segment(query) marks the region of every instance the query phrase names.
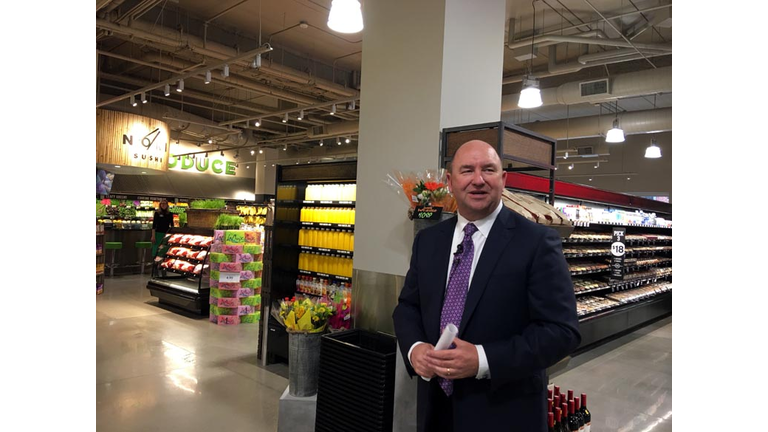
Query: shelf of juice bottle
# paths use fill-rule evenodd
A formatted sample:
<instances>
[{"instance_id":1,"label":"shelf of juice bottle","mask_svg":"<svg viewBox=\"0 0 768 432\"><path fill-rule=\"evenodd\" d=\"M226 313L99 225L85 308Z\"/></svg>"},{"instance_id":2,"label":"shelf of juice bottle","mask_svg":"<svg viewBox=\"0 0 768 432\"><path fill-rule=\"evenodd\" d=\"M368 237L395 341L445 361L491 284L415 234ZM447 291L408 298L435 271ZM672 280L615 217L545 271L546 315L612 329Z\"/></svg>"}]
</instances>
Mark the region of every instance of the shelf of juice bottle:
<instances>
[{"instance_id":1,"label":"shelf of juice bottle","mask_svg":"<svg viewBox=\"0 0 768 432\"><path fill-rule=\"evenodd\" d=\"M302 245L290 244L285 243L281 243L276 246L297 249L308 252L321 253L328 253L344 257L353 258L353 251L334 249L330 248L314 247Z\"/></svg>"},{"instance_id":2,"label":"shelf of juice bottle","mask_svg":"<svg viewBox=\"0 0 768 432\"><path fill-rule=\"evenodd\" d=\"M276 223L278 225L285 226L321 228L334 228L343 229L347 231L354 231L354 224L324 223L326 222L303 222L295 221L277 220Z\"/></svg>"},{"instance_id":3,"label":"shelf of juice bottle","mask_svg":"<svg viewBox=\"0 0 768 432\"><path fill-rule=\"evenodd\" d=\"M306 205L315 206L315 205L347 207L355 207L355 201L342 201L320 200L278 200L277 203L280 204L286 204L303 206Z\"/></svg>"},{"instance_id":4,"label":"shelf of juice bottle","mask_svg":"<svg viewBox=\"0 0 768 432\"><path fill-rule=\"evenodd\" d=\"M300 274L319 277L321 278L332 279L345 282L352 282L352 278L350 277L343 276L324 273L308 271L307 270L299 269L298 272Z\"/></svg>"}]
</instances>

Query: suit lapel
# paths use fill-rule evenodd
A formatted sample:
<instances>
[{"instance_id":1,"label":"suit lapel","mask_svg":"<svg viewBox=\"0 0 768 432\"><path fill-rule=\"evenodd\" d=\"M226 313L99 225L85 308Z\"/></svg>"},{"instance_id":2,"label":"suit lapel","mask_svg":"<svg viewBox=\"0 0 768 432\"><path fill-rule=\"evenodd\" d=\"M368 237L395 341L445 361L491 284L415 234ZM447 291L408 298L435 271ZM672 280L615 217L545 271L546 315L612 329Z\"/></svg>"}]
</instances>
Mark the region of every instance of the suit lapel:
<instances>
[{"instance_id":1,"label":"suit lapel","mask_svg":"<svg viewBox=\"0 0 768 432\"><path fill-rule=\"evenodd\" d=\"M449 262L451 254L451 247L454 232L457 221L457 217L452 217L449 222L441 225L434 251L436 259L432 261L433 265L428 271L428 274L435 276L430 279L434 282L430 290L436 300L427 303L431 305L436 305L436 307L431 309L428 316L428 322L433 323L426 330L428 335L436 342L439 337L440 320L445 293L445 289L447 282L447 274Z\"/></svg>"},{"instance_id":2,"label":"suit lapel","mask_svg":"<svg viewBox=\"0 0 768 432\"><path fill-rule=\"evenodd\" d=\"M510 209L503 207L492 227L485 244L473 276L467 296L461 322L459 329L459 336L463 335L464 330L483 294L486 288L488 281L502 254L507 245L512 238L514 233L513 229L515 225Z\"/></svg>"}]
</instances>

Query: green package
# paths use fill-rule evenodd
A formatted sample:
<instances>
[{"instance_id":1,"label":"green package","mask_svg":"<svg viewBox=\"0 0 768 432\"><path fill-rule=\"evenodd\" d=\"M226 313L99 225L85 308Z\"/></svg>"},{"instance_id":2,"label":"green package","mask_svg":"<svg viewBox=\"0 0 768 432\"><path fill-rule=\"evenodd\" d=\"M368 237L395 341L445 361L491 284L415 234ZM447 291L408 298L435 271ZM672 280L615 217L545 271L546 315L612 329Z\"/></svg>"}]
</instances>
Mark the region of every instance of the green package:
<instances>
[{"instance_id":1,"label":"green package","mask_svg":"<svg viewBox=\"0 0 768 432\"><path fill-rule=\"evenodd\" d=\"M210 273L210 279L216 281L218 281L220 278L220 272L217 270L211 270Z\"/></svg>"},{"instance_id":2,"label":"green package","mask_svg":"<svg viewBox=\"0 0 768 432\"><path fill-rule=\"evenodd\" d=\"M263 263L261 262L252 262L248 263L243 263L243 270L247 271L251 271L255 272L264 270L263 269Z\"/></svg>"},{"instance_id":3,"label":"green package","mask_svg":"<svg viewBox=\"0 0 768 432\"><path fill-rule=\"evenodd\" d=\"M240 304L242 305L259 306L261 303L261 296L259 295L253 295L255 296L245 297L240 299Z\"/></svg>"},{"instance_id":4,"label":"green package","mask_svg":"<svg viewBox=\"0 0 768 432\"><path fill-rule=\"evenodd\" d=\"M230 257L226 254L221 253L217 252L211 252L209 255L210 262L215 263L230 262Z\"/></svg>"},{"instance_id":5,"label":"green package","mask_svg":"<svg viewBox=\"0 0 768 432\"><path fill-rule=\"evenodd\" d=\"M240 316L240 323L254 323L259 321L260 319L260 312L255 312L257 313L245 315Z\"/></svg>"},{"instance_id":6,"label":"green package","mask_svg":"<svg viewBox=\"0 0 768 432\"><path fill-rule=\"evenodd\" d=\"M216 288L211 288L210 291L210 296L217 298L227 298L236 297L237 295L237 291L235 290L223 290Z\"/></svg>"},{"instance_id":7,"label":"green package","mask_svg":"<svg viewBox=\"0 0 768 432\"><path fill-rule=\"evenodd\" d=\"M245 253L249 253L255 255L260 255L262 252L261 246L257 244L246 244L243 249L244 254Z\"/></svg>"},{"instance_id":8,"label":"green package","mask_svg":"<svg viewBox=\"0 0 768 432\"><path fill-rule=\"evenodd\" d=\"M241 230L225 230L224 245L241 245L245 244L245 232Z\"/></svg>"},{"instance_id":9,"label":"green package","mask_svg":"<svg viewBox=\"0 0 768 432\"><path fill-rule=\"evenodd\" d=\"M216 315L237 315L238 313L238 309L236 308L229 308L219 307L214 305L210 305L210 313Z\"/></svg>"},{"instance_id":10,"label":"green package","mask_svg":"<svg viewBox=\"0 0 768 432\"><path fill-rule=\"evenodd\" d=\"M255 289L261 287L261 278L256 278L248 280L242 281L241 282L241 287L244 288L251 288Z\"/></svg>"}]
</instances>

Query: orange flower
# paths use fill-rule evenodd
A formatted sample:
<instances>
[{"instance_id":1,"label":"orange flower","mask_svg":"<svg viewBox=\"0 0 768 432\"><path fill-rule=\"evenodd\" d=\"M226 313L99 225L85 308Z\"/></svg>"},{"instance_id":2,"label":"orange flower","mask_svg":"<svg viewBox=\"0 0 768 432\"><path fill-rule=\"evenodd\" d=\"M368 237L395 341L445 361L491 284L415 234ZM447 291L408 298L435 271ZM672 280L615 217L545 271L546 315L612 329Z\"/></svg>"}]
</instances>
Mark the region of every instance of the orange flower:
<instances>
[{"instance_id":1,"label":"orange flower","mask_svg":"<svg viewBox=\"0 0 768 432\"><path fill-rule=\"evenodd\" d=\"M425 188L430 191L434 191L445 186L441 183L435 182L426 182L424 185Z\"/></svg>"}]
</instances>

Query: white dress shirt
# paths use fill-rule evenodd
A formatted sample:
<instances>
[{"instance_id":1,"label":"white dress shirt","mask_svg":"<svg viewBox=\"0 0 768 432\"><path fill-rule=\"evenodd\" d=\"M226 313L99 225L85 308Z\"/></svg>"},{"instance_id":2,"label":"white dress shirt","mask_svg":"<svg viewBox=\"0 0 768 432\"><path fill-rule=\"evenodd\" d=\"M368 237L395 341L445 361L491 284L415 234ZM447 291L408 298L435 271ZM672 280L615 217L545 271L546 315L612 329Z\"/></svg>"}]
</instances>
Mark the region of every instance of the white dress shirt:
<instances>
[{"instance_id":1,"label":"white dress shirt","mask_svg":"<svg viewBox=\"0 0 768 432\"><path fill-rule=\"evenodd\" d=\"M491 229L497 217L501 211L503 205L501 200L496 209L488 216L482 219L475 221L469 221L457 212L458 218L455 228L451 248L452 252L457 250L458 245L462 243L464 236L464 227L471 222L479 229L473 234L472 239L474 246L474 253L471 267L470 278L470 286L479 259ZM487 359L482 345L475 345L478 355L479 364L476 379L483 379L490 378L490 373ZM453 260L449 260L448 273L446 280L446 289L450 276ZM409 363L414 347L425 342L417 342L413 344L408 353ZM429 382L431 378L421 377Z\"/></svg>"}]
</instances>

